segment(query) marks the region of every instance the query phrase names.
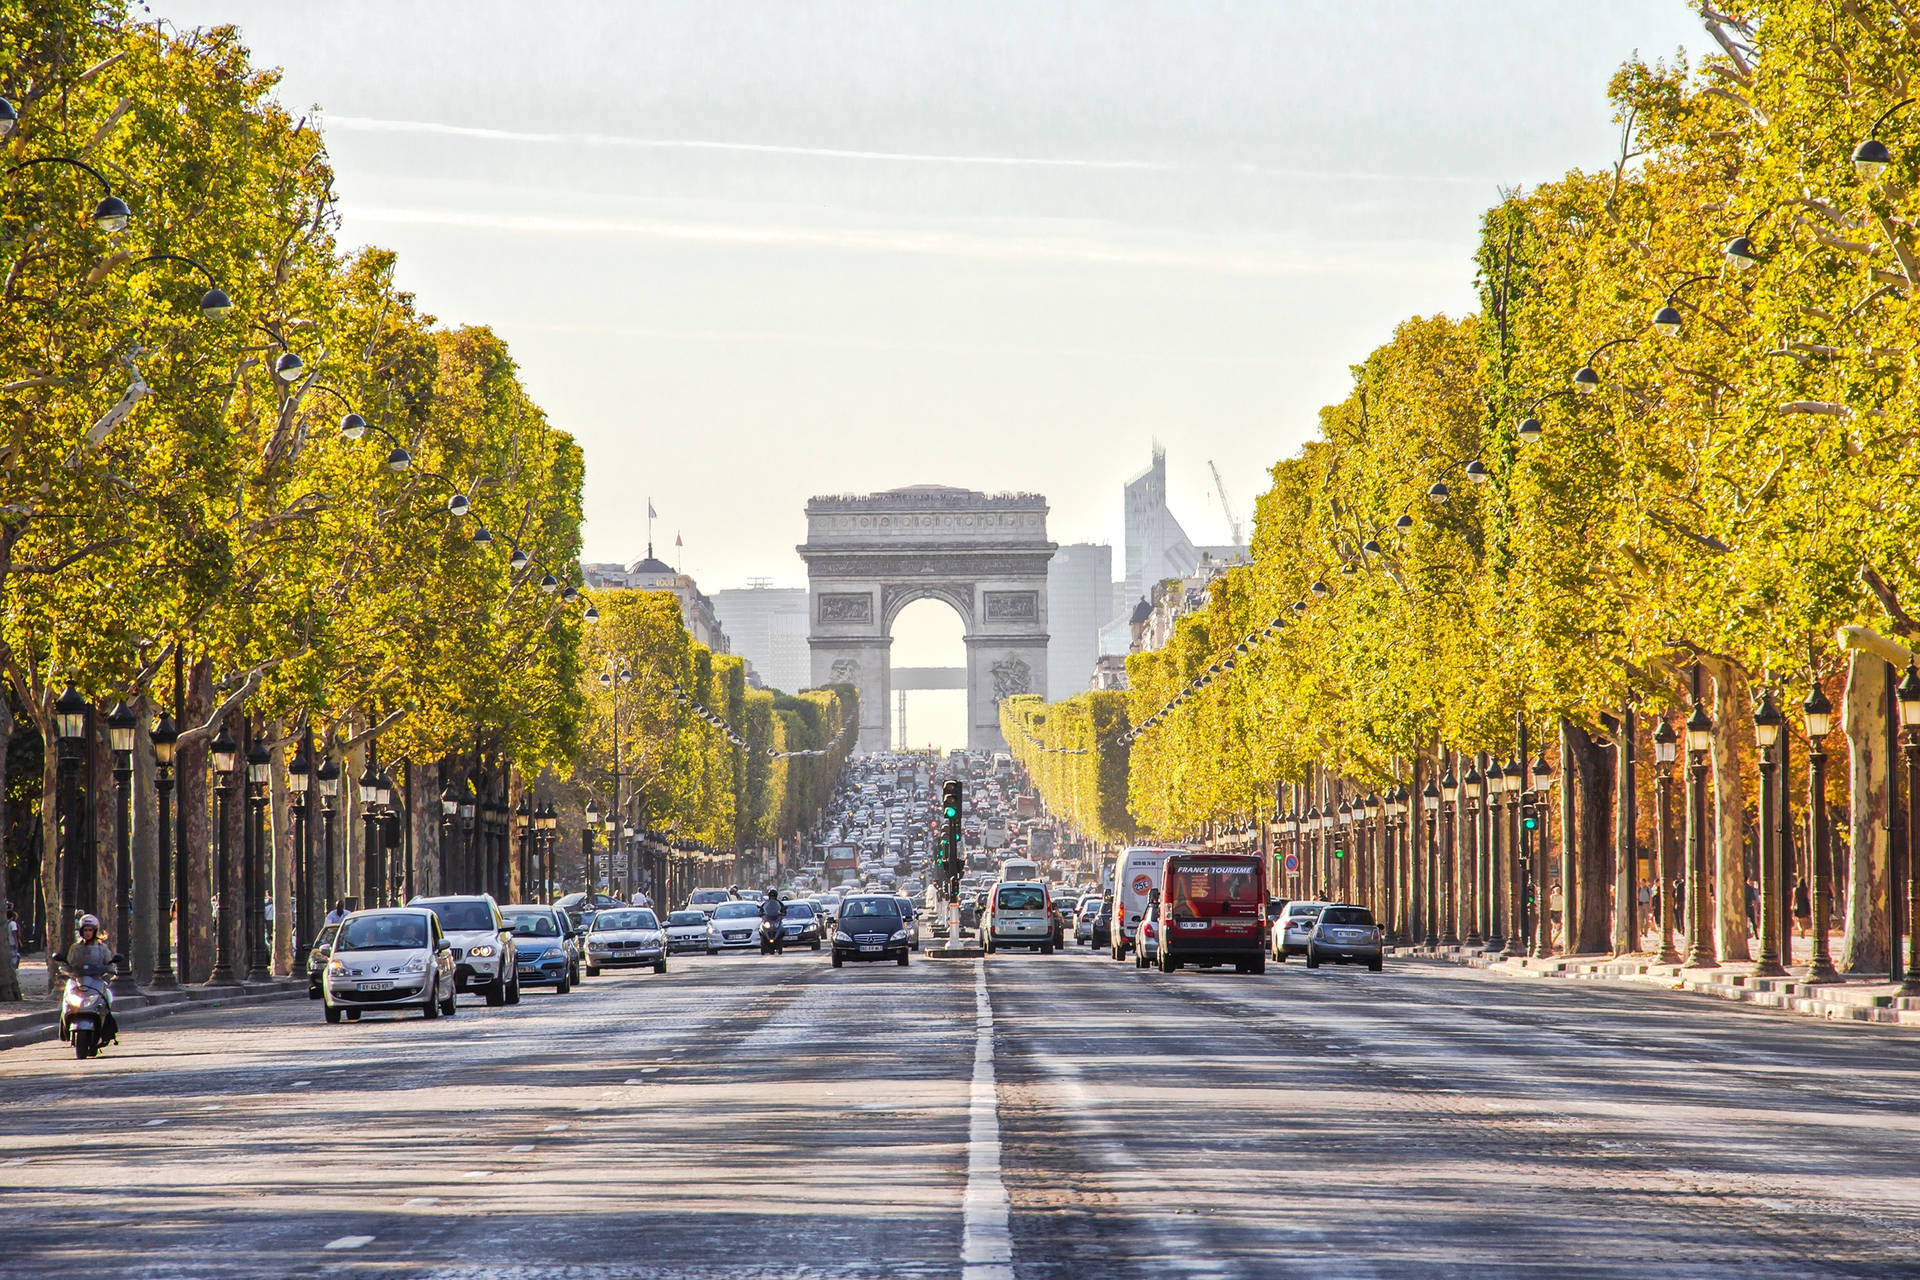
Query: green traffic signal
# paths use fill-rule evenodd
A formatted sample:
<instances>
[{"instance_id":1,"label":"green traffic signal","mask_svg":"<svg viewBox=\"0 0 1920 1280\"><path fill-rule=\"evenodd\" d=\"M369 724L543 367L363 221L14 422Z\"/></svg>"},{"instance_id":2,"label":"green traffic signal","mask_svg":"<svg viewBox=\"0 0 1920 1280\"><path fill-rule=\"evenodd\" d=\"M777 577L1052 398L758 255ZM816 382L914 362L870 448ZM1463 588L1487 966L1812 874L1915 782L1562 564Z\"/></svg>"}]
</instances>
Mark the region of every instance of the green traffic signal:
<instances>
[{"instance_id":1,"label":"green traffic signal","mask_svg":"<svg viewBox=\"0 0 1920 1280\"><path fill-rule=\"evenodd\" d=\"M945 817L951 819L957 816L957 809L951 806L950 806L945 809Z\"/></svg>"},{"instance_id":2,"label":"green traffic signal","mask_svg":"<svg viewBox=\"0 0 1920 1280\"><path fill-rule=\"evenodd\" d=\"M1344 848L1336 847L1334 853L1336 859L1343 859L1345 856L1345 852Z\"/></svg>"},{"instance_id":3,"label":"green traffic signal","mask_svg":"<svg viewBox=\"0 0 1920 1280\"><path fill-rule=\"evenodd\" d=\"M1524 829L1530 831L1537 830L1539 825L1537 817L1530 814L1523 819L1523 825Z\"/></svg>"}]
</instances>

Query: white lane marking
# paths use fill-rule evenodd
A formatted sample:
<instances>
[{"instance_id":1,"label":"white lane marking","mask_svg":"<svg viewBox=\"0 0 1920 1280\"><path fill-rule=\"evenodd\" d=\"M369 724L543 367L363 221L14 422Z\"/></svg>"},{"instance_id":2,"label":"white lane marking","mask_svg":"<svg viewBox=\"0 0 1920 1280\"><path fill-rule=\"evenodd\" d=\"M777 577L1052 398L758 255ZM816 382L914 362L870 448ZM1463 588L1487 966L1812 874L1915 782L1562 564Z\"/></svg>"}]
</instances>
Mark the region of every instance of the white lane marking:
<instances>
[{"instance_id":1,"label":"white lane marking","mask_svg":"<svg viewBox=\"0 0 1920 1280\"><path fill-rule=\"evenodd\" d=\"M145 1122L147 1127L154 1127L167 1124L168 1120L164 1118L159 1118Z\"/></svg>"},{"instance_id":2,"label":"white lane marking","mask_svg":"<svg viewBox=\"0 0 1920 1280\"><path fill-rule=\"evenodd\" d=\"M569 1124L564 1122L548 1124L545 1128L545 1132L560 1132L570 1128Z\"/></svg>"},{"instance_id":3,"label":"white lane marking","mask_svg":"<svg viewBox=\"0 0 1920 1280\"><path fill-rule=\"evenodd\" d=\"M311 1080L299 1080L292 1082L291 1087L296 1088L309 1086L312 1082Z\"/></svg>"},{"instance_id":4,"label":"white lane marking","mask_svg":"<svg viewBox=\"0 0 1920 1280\"><path fill-rule=\"evenodd\" d=\"M415 1197L404 1202L403 1207L430 1207L439 1204L439 1197Z\"/></svg>"},{"instance_id":5,"label":"white lane marking","mask_svg":"<svg viewBox=\"0 0 1920 1280\"><path fill-rule=\"evenodd\" d=\"M18 1157L0 1161L0 1167L16 1167L25 1165L30 1162L31 1157Z\"/></svg>"},{"instance_id":6,"label":"white lane marking","mask_svg":"<svg viewBox=\"0 0 1920 1280\"><path fill-rule=\"evenodd\" d=\"M600 1108L598 1104L587 1104L576 1108L577 1112L587 1113L598 1112Z\"/></svg>"},{"instance_id":7,"label":"white lane marking","mask_svg":"<svg viewBox=\"0 0 1920 1280\"><path fill-rule=\"evenodd\" d=\"M490 1177L492 1174L492 1170L468 1170L462 1175L469 1179L476 1179Z\"/></svg>"},{"instance_id":8,"label":"white lane marking","mask_svg":"<svg viewBox=\"0 0 1920 1280\"><path fill-rule=\"evenodd\" d=\"M351 1235L338 1238L322 1246L327 1250L350 1250L362 1248L375 1238L370 1235Z\"/></svg>"},{"instance_id":9,"label":"white lane marking","mask_svg":"<svg viewBox=\"0 0 1920 1280\"><path fill-rule=\"evenodd\" d=\"M511 1152L516 1153L526 1153L535 1151L535 1144L516 1144L510 1148Z\"/></svg>"},{"instance_id":10,"label":"white lane marking","mask_svg":"<svg viewBox=\"0 0 1920 1280\"><path fill-rule=\"evenodd\" d=\"M975 960L976 1042L970 1094L967 1181L963 1205L963 1280L1012 1280L1009 1198L1001 1176L1001 1145L997 1113L997 1086L993 1055L993 1016L987 991L984 960Z\"/></svg>"}]
</instances>

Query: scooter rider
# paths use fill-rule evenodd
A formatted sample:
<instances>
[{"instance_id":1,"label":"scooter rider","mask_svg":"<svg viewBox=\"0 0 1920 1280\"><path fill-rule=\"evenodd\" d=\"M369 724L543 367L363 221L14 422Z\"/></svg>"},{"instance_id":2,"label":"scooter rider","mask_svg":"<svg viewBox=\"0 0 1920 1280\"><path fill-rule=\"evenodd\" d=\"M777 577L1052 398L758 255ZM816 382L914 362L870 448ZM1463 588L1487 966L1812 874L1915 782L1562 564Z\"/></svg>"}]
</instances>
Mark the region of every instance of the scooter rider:
<instances>
[{"instance_id":1,"label":"scooter rider","mask_svg":"<svg viewBox=\"0 0 1920 1280\"><path fill-rule=\"evenodd\" d=\"M100 922L93 914L85 914L79 920L79 935L70 948L66 958L66 968L75 979L100 981L114 964L113 951L99 939ZM106 1009L102 1040L111 1042L117 1035L117 1024L109 1003Z\"/></svg>"},{"instance_id":2,"label":"scooter rider","mask_svg":"<svg viewBox=\"0 0 1920 1280\"><path fill-rule=\"evenodd\" d=\"M763 936L767 943L778 949L784 939L782 927L785 913L785 909L779 899L777 891L769 885L761 907L762 929Z\"/></svg>"}]
</instances>

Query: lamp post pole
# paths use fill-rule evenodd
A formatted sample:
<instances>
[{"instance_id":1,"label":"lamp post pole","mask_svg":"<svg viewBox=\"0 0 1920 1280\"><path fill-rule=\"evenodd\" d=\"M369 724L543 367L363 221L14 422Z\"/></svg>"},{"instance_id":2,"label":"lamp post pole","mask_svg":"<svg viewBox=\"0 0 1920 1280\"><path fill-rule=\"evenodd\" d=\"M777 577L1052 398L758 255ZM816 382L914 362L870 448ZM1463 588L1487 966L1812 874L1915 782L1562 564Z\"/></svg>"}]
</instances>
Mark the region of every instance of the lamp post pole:
<instances>
[{"instance_id":1,"label":"lamp post pole","mask_svg":"<svg viewBox=\"0 0 1920 1280\"><path fill-rule=\"evenodd\" d=\"M116 967L110 985L115 996L138 995L132 960L133 881L131 858L131 788L133 743L138 721L123 700L116 702L107 715L110 747L113 753L116 808L115 917L115 948L128 957L127 962Z\"/></svg>"},{"instance_id":2,"label":"lamp post pole","mask_svg":"<svg viewBox=\"0 0 1920 1280\"><path fill-rule=\"evenodd\" d=\"M584 888L589 906L595 902L595 882L594 867L595 835L600 819L597 802L590 800L587 805L581 830Z\"/></svg>"},{"instance_id":3,"label":"lamp post pole","mask_svg":"<svg viewBox=\"0 0 1920 1280\"><path fill-rule=\"evenodd\" d=\"M1783 940L1780 933L1777 866L1780 856L1773 814L1776 803L1777 768L1776 745L1784 719L1775 702L1771 690L1765 690L1754 716L1758 757L1760 819L1757 825L1757 853L1760 899L1756 909L1759 928L1758 953L1755 971L1757 976L1784 976L1786 971L1781 962ZM1790 950L1790 935L1785 941Z\"/></svg>"},{"instance_id":4,"label":"lamp post pole","mask_svg":"<svg viewBox=\"0 0 1920 1280\"><path fill-rule=\"evenodd\" d=\"M1442 934L1441 889L1442 872L1440 864L1438 821L1441 798L1434 781L1430 776L1422 795L1426 892L1424 896L1425 924L1425 941L1430 948L1438 948Z\"/></svg>"},{"instance_id":5,"label":"lamp post pole","mask_svg":"<svg viewBox=\"0 0 1920 1280\"><path fill-rule=\"evenodd\" d=\"M313 910L313 891L311 857L310 786L313 771L307 734L303 736L288 767L287 784L294 826L294 951L293 974L306 974L308 952L319 921Z\"/></svg>"},{"instance_id":6,"label":"lamp post pole","mask_svg":"<svg viewBox=\"0 0 1920 1280\"><path fill-rule=\"evenodd\" d=\"M81 831L78 776L81 750L86 732L87 702L70 683L54 704L58 741L58 771L59 805L62 917L48 933L59 939L59 953L64 955L77 935L74 922L81 910Z\"/></svg>"},{"instance_id":7,"label":"lamp post pole","mask_svg":"<svg viewBox=\"0 0 1920 1280\"><path fill-rule=\"evenodd\" d=\"M367 763L357 784L363 819L363 847L360 908L371 908L382 905L380 899L382 879L379 863L380 843L378 806L379 776L376 766L375 745L370 739L368 746Z\"/></svg>"},{"instance_id":8,"label":"lamp post pole","mask_svg":"<svg viewBox=\"0 0 1920 1280\"><path fill-rule=\"evenodd\" d=\"M265 982L272 978L266 946L264 912L269 841L265 820L269 794L271 758L266 748L255 739L249 749L247 759L248 795L251 810L249 827L252 849L246 865L247 901L246 921L248 942L245 955L248 967L246 981Z\"/></svg>"},{"instance_id":9,"label":"lamp post pole","mask_svg":"<svg viewBox=\"0 0 1920 1280\"><path fill-rule=\"evenodd\" d=\"M1902 996L1920 995L1920 918L1920 669L1911 661L1897 689L1897 697L1902 725L1901 744L1907 784L1906 797L1904 877L1907 909L1904 914L1908 938L1908 958L1899 990ZM1901 941L1897 931L1889 939L1890 949L1897 963ZM1897 877L1892 885L1894 894L1902 890Z\"/></svg>"},{"instance_id":10,"label":"lamp post pole","mask_svg":"<svg viewBox=\"0 0 1920 1280\"><path fill-rule=\"evenodd\" d=\"M1688 952L1685 962L1686 968L1718 968L1706 907L1707 857L1707 754L1710 747L1713 724L1697 695L1686 724L1689 782L1686 820L1689 863L1688 872Z\"/></svg>"},{"instance_id":11,"label":"lamp post pole","mask_svg":"<svg viewBox=\"0 0 1920 1280\"><path fill-rule=\"evenodd\" d=\"M1831 728L1832 706L1820 687L1816 670L1811 691L1802 705L1809 745L1808 758L1809 779L1808 796L1809 837L1808 879L1811 933L1809 966L1806 979L1809 983L1838 981L1838 975L1831 961L1827 934L1829 929L1828 886L1831 876L1828 827L1825 800L1825 739Z\"/></svg>"},{"instance_id":12,"label":"lamp post pole","mask_svg":"<svg viewBox=\"0 0 1920 1280\"><path fill-rule=\"evenodd\" d=\"M234 907L229 890L230 860L229 821L233 770L236 762L237 748L224 723L210 748L216 779L218 837L216 841L215 958L207 985L231 985L234 980L229 935L234 921Z\"/></svg>"},{"instance_id":13,"label":"lamp post pole","mask_svg":"<svg viewBox=\"0 0 1920 1280\"><path fill-rule=\"evenodd\" d=\"M1506 837L1505 773L1497 760L1489 752L1486 779L1487 872L1489 936L1486 943L1489 952L1504 953L1508 946L1506 903L1508 847Z\"/></svg>"},{"instance_id":14,"label":"lamp post pole","mask_svg":"<svg viewBox=\"0 0 1920 1280\"><path fill-rule=\"evenodd\" d=\"M186 922L182 912L176 926L172 918L179 910L173 906L174 891L173 864L173 764L178 734L173 720L163 713L150 732L156 765L157 844L154 935L156 939L156 957L150 988L162 990L176 989L174 954L177 946L180 974L184 978L188 959ZM185 886L185 870L183 866L178 883ZM170 926L176 931L170 937Z\"/></svg>"},{"instance_id":15,"label":"lamp post pole","mask_svg":"<svg viewBox=\"0 0 1920 1280\"><path fill-rule=\"evenodd\" d=\"M333 910L335 902L334 804L337 793L339 774L338 767L329 755L323 759L314 776L320 787L322 824L323 896L325 910L320 914L322 919Z\"/></svg>"},{"instance_id":16,"label":"lamp post pole","mask_svg":"<svg viewBox=\"0 0 1920 1280\"><path fill-rule=\"evenodd\" d=\"M1674 889L1677 879L1671 829L1672 766L1676 755L1677 735L1669 720L1662 714L1653 735L1657 771L1655 797L1656 853L1659 882L1659 940L1657 963L1677 965L1682 959L1674 941L1676 919L1674 907Z\"/></svg>"}]
</instances>

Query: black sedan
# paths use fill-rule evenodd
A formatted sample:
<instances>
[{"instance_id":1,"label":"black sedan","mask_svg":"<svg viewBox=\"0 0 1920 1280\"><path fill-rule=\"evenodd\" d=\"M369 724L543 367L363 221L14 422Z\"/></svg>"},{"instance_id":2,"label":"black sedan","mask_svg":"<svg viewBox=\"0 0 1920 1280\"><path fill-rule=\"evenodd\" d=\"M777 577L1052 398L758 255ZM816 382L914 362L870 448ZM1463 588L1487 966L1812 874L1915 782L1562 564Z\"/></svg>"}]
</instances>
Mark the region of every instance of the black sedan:
<instances>
[{"instance_id":1,"label":"black sedan","mask_svg":"<svg viewBox=\"0 0 1920 1280\"><path fill-rule=\"evenodd\" d=\"M833 940L832 965L840 968L846 960L895 960L900 967L909 965L909 933L898 898L889 895L851 895L842 902Z\"/></svg>"},{"instance_id":2,"label":"black sedan","mask_svg":"<svg viewBox=\"0 0 1920 1280\"><path fill-rule=\"evenodd\" d=\"M783 945L801 946L805 945L816 951L822 948L823 917L811 902L804 899L794 899L785 903L785 914L781 924Z\"/></svg>"}]
</instances>

